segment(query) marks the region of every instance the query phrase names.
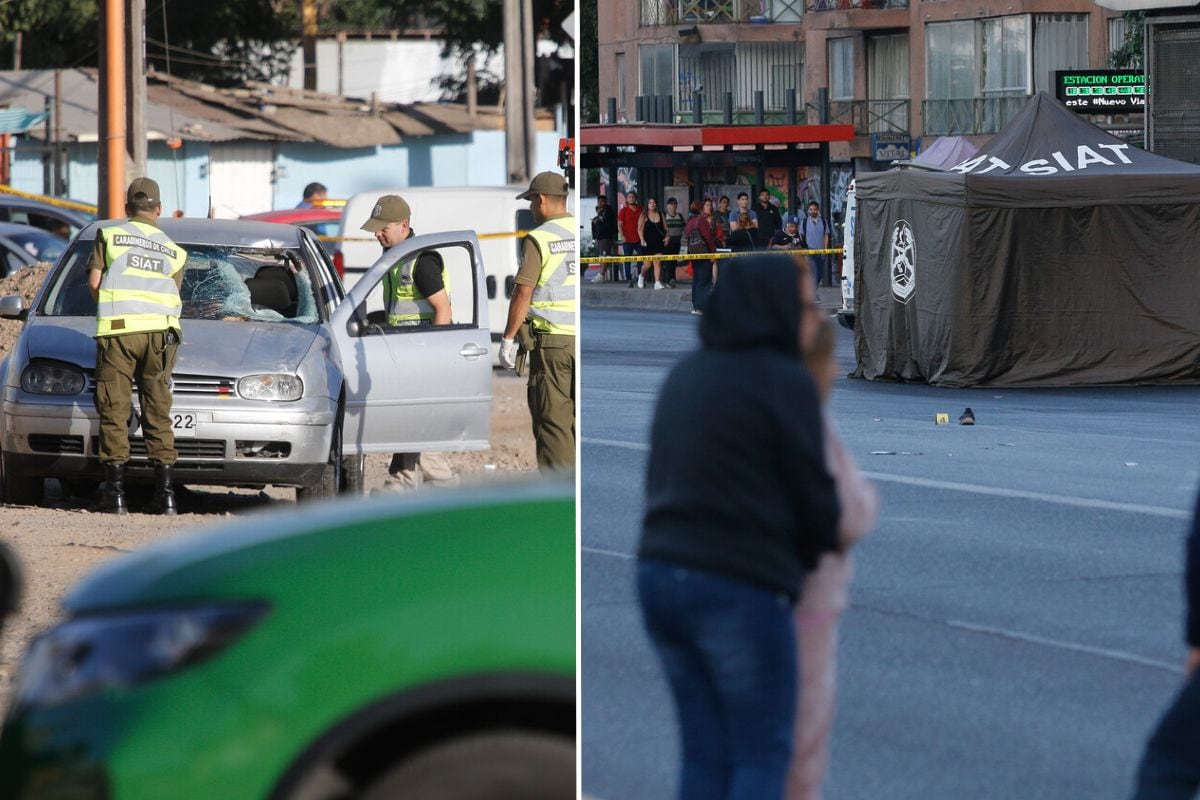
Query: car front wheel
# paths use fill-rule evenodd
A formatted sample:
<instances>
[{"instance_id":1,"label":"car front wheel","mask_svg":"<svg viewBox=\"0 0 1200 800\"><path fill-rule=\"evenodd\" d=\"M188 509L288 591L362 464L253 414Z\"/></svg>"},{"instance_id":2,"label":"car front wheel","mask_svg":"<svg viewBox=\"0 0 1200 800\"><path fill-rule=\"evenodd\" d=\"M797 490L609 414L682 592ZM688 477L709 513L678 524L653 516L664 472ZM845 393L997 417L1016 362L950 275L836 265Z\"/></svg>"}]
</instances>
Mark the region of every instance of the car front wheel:
<instances>
[{"instance_id":1,"label":"car front wheel","mask_svg":"<svg viewBox=\"0 0 1200 800\"><path fill-rule=\"evenodd\" d=\"M392 768L368 787L361 800L389 800L396 797L411 800L479 800L483 798L499 800L558 800L575 797L575 746L570 739L539 732L516 730L495 730L456 738L421 751Z\"/></svg>"},{"instance_id":2,"label":"car front wheel","mask_svg":"<svg viewBox=\"0 0 1200 800\"><path fill-rule=\"evenodd\" d=\"M315 483L309 486L297 488L297 502L309 502L322 500L335 499L344 480L343 472L342 435L343 413L339 408L339 413L331 434L331 442L329 456L319 480Z\"/></svg>"},{"instance_id":3,"label":"car front wheel","mask_svg":"<svg viewBox=\"0 0 1200 800\"><path fill-rule=\"evenodd\" d=\"M44 480L20 475L14 470L10 455L0 452L0 501L8 504L21 505L36 505L41 502L44 484Z\"/></svg>"}]
</instances>

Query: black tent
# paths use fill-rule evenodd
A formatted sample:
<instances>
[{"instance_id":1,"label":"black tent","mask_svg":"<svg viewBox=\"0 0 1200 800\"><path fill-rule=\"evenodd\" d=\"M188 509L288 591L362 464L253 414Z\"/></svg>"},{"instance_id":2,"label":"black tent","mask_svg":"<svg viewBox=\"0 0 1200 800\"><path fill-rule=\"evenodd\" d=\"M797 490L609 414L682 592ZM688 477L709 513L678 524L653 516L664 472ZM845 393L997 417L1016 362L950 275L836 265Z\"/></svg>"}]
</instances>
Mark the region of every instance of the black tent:
<instances>
[{"instance_id":1,"label":"black tent","mask_svg":"<svg viewBox=\"0 0 1200 800\"><path fill-rule=\"evenodd\" d=\"M945 386L999 385L1048 386L1200 382L1200 167L1142 151L1090 124L1047 95L1039 94L975 156L943 173L903 169L857 176L856 287L857 374L872 379L918 380Z\"/></svg>"}]
</instances>

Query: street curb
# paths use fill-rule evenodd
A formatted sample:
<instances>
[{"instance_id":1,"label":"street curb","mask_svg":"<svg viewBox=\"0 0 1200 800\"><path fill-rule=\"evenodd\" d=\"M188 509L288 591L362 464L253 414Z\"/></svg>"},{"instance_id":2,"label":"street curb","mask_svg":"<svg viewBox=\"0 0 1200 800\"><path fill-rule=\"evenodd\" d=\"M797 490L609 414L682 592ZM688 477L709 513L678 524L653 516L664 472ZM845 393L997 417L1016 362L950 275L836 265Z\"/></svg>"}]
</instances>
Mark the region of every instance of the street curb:
<instances>
[{"instance_id":1,"label":"street curb","mask_svg":"<svg viewBox=\"0 0 1200 800\"><path fill-rule=\"evenodd\" d=\"M655 290L651 286L641 289L629 288L625 281L593 283L589 279L595 272L588 270L582 277L580 296L581 307L589 308L639 310L687 313L692 312L690 283L681 283L678 288ZM836 287L822 286L820 305L831 313L841 306L840 288Z\"/></svg>"},{"instance_id":2,"label":"street curb","mask_svg":"<svg viewBox=\"0 0 1200 800\"><path fill-rule=\"evenodd\" d=\"M633 309L687 313L692 312L690 283L683 288L655 290L649 287L644 289L628 288L626 284L609 282L601 284L586 283L582 286L581 305L585 307L616 309Z\"/></svg>"}]
</instances>

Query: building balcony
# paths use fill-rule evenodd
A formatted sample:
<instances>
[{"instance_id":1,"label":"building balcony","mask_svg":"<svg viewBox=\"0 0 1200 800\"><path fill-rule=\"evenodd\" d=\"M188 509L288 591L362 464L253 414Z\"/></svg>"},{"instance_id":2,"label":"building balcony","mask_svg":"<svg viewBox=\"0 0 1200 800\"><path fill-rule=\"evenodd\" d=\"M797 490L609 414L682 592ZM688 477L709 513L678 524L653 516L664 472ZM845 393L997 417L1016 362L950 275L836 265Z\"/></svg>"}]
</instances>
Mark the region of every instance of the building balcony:
<instances>
[{"instance_id":1,"label":"building balcony","mask_svg":"<svg viewBox=\"0 0 1200 800\"><path fill-rule=\"evenodd\" d=\"M864 9L883 9L906 8L910 5L908 0L809 0L806 9L811 12L838 11Z\"/></svg>"},{"instance_id":2,"label":"building balcony","mask_svg":"<svg viewBox=\"0 0 1200 800\"><path fill-rule=\"evenodd\" d=\"M836 124L852 124L856 135L868 135L873 133L896 132L910 132L910 101L906 99L892 99L890 100L854 100L830 102L830 122ZM811 106L809 112L811 117L813 112Z\"/></svg>"},{"instance_id":3,"label":"building balcony","mask_svg":"<svg viewBox=\"0 0 1200 800\"><path fill-rule=\"evenodd\" d=\"M1025 104L1029 96L1024 94L1013 96L980 97L957 99L926 99L922 103L923 133L927 135L963 135L996 133L1016 115Z\"/></svg>"},{"instance_id":4,"label":"building balcony","mask_svg":"<svg viewBox=\"0 0 1200 800\"><path fill-rule=\"evenodd\" d=\"M753 24L801 22L805 0L640 0L640 23L641 27L687 24L715 24L748 23Z\"/></svg>"}]
</instances>

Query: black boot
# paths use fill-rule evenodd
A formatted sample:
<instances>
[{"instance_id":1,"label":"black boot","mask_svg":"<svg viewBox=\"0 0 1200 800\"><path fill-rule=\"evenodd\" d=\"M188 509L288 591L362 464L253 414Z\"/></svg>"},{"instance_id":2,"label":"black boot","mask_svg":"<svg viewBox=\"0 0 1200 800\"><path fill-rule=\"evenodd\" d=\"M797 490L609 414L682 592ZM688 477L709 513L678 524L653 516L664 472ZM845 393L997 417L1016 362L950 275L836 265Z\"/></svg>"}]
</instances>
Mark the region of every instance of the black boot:
<instances>
[{"instance_id":1,"label":"black boot","mask_svg":"<svg viewBox=\"0 0 1200 800\"><path fill-rule=\"evenodd\" d=\"M177 512L176 500L173 488L172 465L164 464L155 464L155 496L149 509L150 513L169 516L175 516Z\"/></svg>"},{"instance_id":2,"label":"black boot","mask_svg":"<svg viewBox=\"0 0 1200 800\"><path fill-rule=\"evenodd\" d=\"M123 487L123 478L124 464L110 463L104 463L104 471L105 481L101 489L101 496L98 502L92 506L91 511L105 513L113 513L123 515L128 513Z\"/></svg>"}]
</instances>

